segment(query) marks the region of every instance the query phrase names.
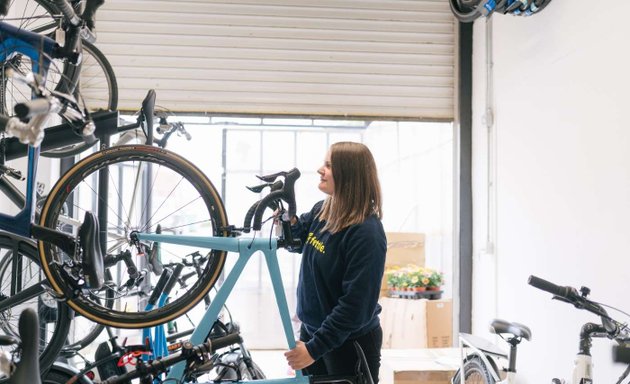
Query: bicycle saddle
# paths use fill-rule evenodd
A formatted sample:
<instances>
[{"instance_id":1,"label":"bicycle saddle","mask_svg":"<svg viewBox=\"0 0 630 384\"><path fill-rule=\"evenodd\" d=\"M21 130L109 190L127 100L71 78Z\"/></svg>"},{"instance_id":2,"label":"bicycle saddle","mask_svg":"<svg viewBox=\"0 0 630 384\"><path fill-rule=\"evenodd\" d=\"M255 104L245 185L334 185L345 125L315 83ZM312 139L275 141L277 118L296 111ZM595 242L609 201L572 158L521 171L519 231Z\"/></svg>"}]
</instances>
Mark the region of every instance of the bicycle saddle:
<instances>
[{"instance_id":1,"label":"bicycle saddle","mask_svg":"<svg viewBox=\"0 0 630 384\"><path fill-rule=\"evenodd\" d=\"M78 234L80 239L81 247L83 251L83 262L84 276L86 283L89 287L94 289L102 287L104 283L104 265L102 252L99 240L99 226L96 218L91 212L86 211L82 225L80 226Z\"/></svg>"},{"instance_id":2,"label":"bicycle saddle","mask_svg":"<svg viewBox=\"0 0 630 384\"><path fill-rule=\"evenodd\" d=\"M496 334L501 334L508 333L513 335L517 337L521 337L527 340L531 340L531 330L526 326L522 324L516 323L512 323L504 320L498 319L494 319L490 325L490 331Z\"/></svg>"},{"instance_id":3,"label":"bicycle saddle","mask_svg":"<svg viewBox=\"0 0 630 384\"><path fill-rule=\"evenodd\" d=\"M9 384L19 384L23 383L36 384L41 384L39 364L39 324L37 312L31 308L26 308L20 315L18 328L22 343L22 350L21 359L15 371L9 380Z\"/></svg>"}]
</instances>

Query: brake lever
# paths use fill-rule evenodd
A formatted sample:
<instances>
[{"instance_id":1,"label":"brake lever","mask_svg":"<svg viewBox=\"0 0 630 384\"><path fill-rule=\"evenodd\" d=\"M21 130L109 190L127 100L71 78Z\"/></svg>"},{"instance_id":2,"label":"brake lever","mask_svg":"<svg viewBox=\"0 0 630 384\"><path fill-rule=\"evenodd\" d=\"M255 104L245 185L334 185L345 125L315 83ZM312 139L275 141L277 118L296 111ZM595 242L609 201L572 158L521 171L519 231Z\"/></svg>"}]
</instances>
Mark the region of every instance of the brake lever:
<instances>
[{"instance_id":1,"label":"brake lever","mask_svg":"<svg viewBox=\"0 0 630 384\"><path fill-rule=\"evenodd\" d=\"M273 184L271 183L266 183L256 186L251 186L253 187L247 186L246 187L247 189L255 193L259 193L263 191L266 187L269 187Z\"/></svg>"},{"instance_id":2,"label":"brake lever","mask_svg":"<svg viewBox=\"0 0 630 384\"><path fill-rule=\"evenodd\" d=\"M269 175L265 175L261 176L257 175L256 177L263 181L268 182L273 182L277 178L280 176L286 177L287 173L286 171L280 171L280 172L273 174Z\"/></svg>"}]
</instances>

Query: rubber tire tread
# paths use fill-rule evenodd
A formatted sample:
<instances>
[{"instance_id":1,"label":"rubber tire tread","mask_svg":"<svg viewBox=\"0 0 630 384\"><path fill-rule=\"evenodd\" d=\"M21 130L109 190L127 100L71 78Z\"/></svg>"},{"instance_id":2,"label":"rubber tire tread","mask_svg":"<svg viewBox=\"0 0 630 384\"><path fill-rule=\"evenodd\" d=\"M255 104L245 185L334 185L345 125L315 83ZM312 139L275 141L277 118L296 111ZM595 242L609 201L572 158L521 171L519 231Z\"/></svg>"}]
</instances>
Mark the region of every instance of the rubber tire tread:
<instances>
[{"instance_id":1,"label":"rubber tire tread","mask_svg":"<svg viewBox=\"0 0 630 384\"><path fill-rule=\"evenodd\" d=\"M73 186L80 182L85 171L97 169L104 164L134 159L139 160L150 158L162 164L169 164L172 169L187 177L188 181L196 185L207 206L213 207L211 214L215 221L214 228L223 230L214 236L228 236L226 229L228 222L222 200L210 180L194 165L179 155L164 149L143 145L117 146L97 152L75 164L54 186L42 210L39 225L50 228L56 228L57 218L53 213L61 211L57 204L63 204L66 196ZM196 305L211 289L219 277L224 266L227 252L213 250L212 265L208 264L202 276L189 291L179 298L176 305L157 308L149 312L136 312L102 311L95 307L81 296L67 300L68 305L78 313L101 324L114 327L130 329L150 327L162 324L181 316ZM48 265L53 261L50 245L39 240L40 257L44 272L54 291L61 294L71 289L59 272Z\"/></svg>"},{"instance_id":2,"label":"rubber tire tread","mask_svg":"<svg viewBox=\"0 0 630 384\"><path fill-rule=\"evenodd\" d=\"M478 384L467 381L467 379L471 374L478 373L480 377L484 379L481 384L496 384L488 369L484 364L482 360L478 356L474 356L467 360L464 364L464 379L465 384ZM460 384L460 369L455 374L451 381L452 384Z\"/></svg>"},{"instance_id":3,"label":"rubber tire tread","mask_svg":"<svg viewBox=\"0 0 630 384\"><path fill-rule=\"evenodd\" d=\"M255 377L252 377L245 363L241 358L238 365L240 373L241 380L257 380L266 379L265 375L258 365L252 360L252 365L254 372ZM228 381L234 381L238 379L238 377L233 367L224 367L219 368L219 372L215 380Z\"/></svg>"}]
</instances>

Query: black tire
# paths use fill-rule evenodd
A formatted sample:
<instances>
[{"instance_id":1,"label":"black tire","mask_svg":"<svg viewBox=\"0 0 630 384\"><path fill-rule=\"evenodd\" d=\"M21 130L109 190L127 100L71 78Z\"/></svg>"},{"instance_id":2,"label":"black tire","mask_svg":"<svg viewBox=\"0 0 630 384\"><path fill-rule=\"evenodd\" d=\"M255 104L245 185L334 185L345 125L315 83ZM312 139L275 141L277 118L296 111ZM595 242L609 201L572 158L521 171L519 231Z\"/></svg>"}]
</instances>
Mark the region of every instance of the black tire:
<instances>
[{"instance_id":1,"label":"black tire","mask_svg":"<svg viewBox=\"0 0 630 384\"><path fill-rule=\"evenodd\" d=\"M465 384L494 384L495 382L488 368L478 356L474 356L467 360L464 364L464 379ZM460 369L455 374L451 381L452 384L460 384Z\"/></svg>"},{"instance_id":2,"label":"black tire","mask_svg":"<svg viewBox=\"0 0 630 384\"><path fill-rule=\"evenodd\" d=\"M128 239L134 229L153 233L157 225L161 224L163 233L190 234L209 236L227 236L227 218L220 196L211 182L198 168L177 154L151 146L131 145L113 147L93 154L74 165L54 186L42 210L40 224L49 228L80 224L85 210L95 211L98 203L105 203L100 213L108 216L106 235L107 256L131 253L136 266L147 262L144 254ZM68 260L68 256L56 247L40 241L40 258L47 278L56 292L76 292L67 302L76 312L98 323L119 328L145 328L165 323L189 312L208 292L221 274L227 252L213 250L209 259L202 268L202 276L188 287L183 288L176 286L177 291L171 292L168 303L162 307L146 310L139 291L149 295L157 279L153 272L146 274L142 283L135 279L130 279L130 274L120 262L110 268L112 278L103 288L86 293L79 279L69 278L68 272L77 276L83 276L80 260L75 260L74 266L59 264ZM162 243L160 247L164 265L194 252L208 252L203 248ZM106 175L110 192L107 200L97 197L95 184L100 172ZM146 181L145 195L139 197L134 187L138 169ZM134 191L139 202L132 211L129 202L132 194L128 191ZM72 217L60 215L64 206L73 206ZM106 297L115 291L113 307ZM94 294L100 298L100 303L92 299Z\"/></svg>"},{"instance_id":3,"label":"black tire","mask_svg":"<svg viewBox=\"0 0 630 384\"><path fill-rule=\"evenodd\" d=\"M225 381L248 380L256 380L267 379L261 368L253 361L251 361L251 367L248 368L247 364L243 360L242 356L238 350L231 353L238 353L239 357L236 363L229 363L219 366L216 377L213 379L216 381Z\"/></svg>"},{"instance_id":4,"label":"black tire","mask_svg":"<svg viewBox=\"0 0 630 384\"><path fill-rule=\"evenodd\" d=\"M116 110L118 103L118 90L117 81L112 66L101 51L91 43L84 41L82 43L82 51L83 55L78 78L76 80L76 74L77 68L67 64L64 70L64 75L79 82L75 95L78 100L83 100L89 111L94 112L100 110ZM44 152L42 152L42 156L54 158L62 158L76 155L86 150L95 144L80 143Z\"/></svg>"},{"instance_id":5,"label":"black tire","mask_svg":"<svg viewBox=\"0 0 630 384\"><path fill-rule=\"evenodd\" d=\"M479 5L479 1L463 0L449 0L449 4L452 12L457 19L461 22L468 23L472 22L481 16L481 14L476 7Z\"/></svg>"},{"instance_id":6,"label":"black tire","mask_svg":"<svg viewBox=\"0 0 630 384\"><path fill-rule=\"evenodd\" d=\"M61 363L55 362L48 372L44 373L42 376L42 384L66 384L71 379L72 379L77 372L76 369L71 368ZM93 384L86 376L82 376L77 380L72 383L81 384Z\"/></svg>"},{"instance_id":7,"label":"black tire","mask_svg":"<svg viewBox=\"0 0 630 384\"><path fill-rule=\"evenodd\" d=\"M26 307L37 308L40 321L40 370L45 371L53 364L63 346L67 336L72 317L72 312L67 305L59 301L55 301L47 292L37 297L20 303L0 313L0 332L4 334L18 335L17 327L19 316ZM39 265L39 258L33 241L11 234L0 232L0 302L11 294L10 286L17 286L21 290L41 281L44 277ZM22 282L18 281L12 274L13 255L17 251L22 264L21 271Z\"/></svg>"}]
</instances>

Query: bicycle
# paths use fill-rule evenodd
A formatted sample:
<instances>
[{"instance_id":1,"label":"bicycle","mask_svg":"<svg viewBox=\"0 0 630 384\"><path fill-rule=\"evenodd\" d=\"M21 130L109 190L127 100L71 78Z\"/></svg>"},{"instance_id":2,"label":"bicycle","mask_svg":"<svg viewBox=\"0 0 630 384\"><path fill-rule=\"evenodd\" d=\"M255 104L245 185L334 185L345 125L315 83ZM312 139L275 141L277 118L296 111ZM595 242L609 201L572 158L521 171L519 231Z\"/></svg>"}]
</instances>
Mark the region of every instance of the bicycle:
<instances>
[{"instance_id":1,"label":"bicycle","mask_svg":"<svg viewBox=\"0 0 630 384\"><path fill-rule=\"evenodd\" d=\"M486 383L514 383L516 374L516 351L521 339L531 339L531 331L525 325L496 320L491 324L491 331L501 335L509 335L506 341L511 345L509 357L492 344L482 339L465 334L460 334L460 347L468 346L471 351L463 358L462 365L451 380L453 384L473 382ZM615 341L621 345L627 345L630 340L630 329L627 324L616 320L609 316L603 305L586 298L591 293L589 288L583 287L579 290L569 286L560 286L535 276L529 276L528 283L534 287L553 294L553 298L573 305L577 308L586 310L600 317L601 324L588 322L582 326L579 336L580 341L573 371L572 384L593 383L592 371L593 367L590 351L592 343L592 338L607 338ZM496 357L508 358L508 367L505 371L507 375L502 375L495 360ZM630 372L630 364L618 380L617 384L622 383ZM563 379L554 378L551 383L558 384L566 383Z\"/></svg>"},{"instance_id":2,"label":"bicycle","mask_svg":"<svg viewBox=\"0 0 630 384\"><path fill-rule=\"evenodd\" d=\"M17 16L3 20L21 30L27 30L50 38L59 42L59 47L49 59L45 88L49 91L56 91L72 94L77 98L80 96L88 111L92 112L100 110L115 110L118 102L118 92L116 79L112 67L104 55L92 44L95 40L94 29L94 19L98 7L103 4L103 0L69 0L69 4L63 0L24 0L10 3L10 11ZM15 104L30 99L30 90L22 84L7 76L7 71L13 71L24 75L32 70L37 64L29 55L22 53L13 54L10 50L2 61L2 90L0 97L1 112L6 115L11 115ZM66 157L87 149L88 144L82 143L65 148L59 148L42 154L48 157Z\"/></svg>"},{"instance_id":3,"label":"bicycle","mask_svg":"<svg viewBox=\"0 0 630 384\"><path fill-rule=\"evenodd\" d=\"M17 347L11 355L5 351L0 352L0 374L8 378L8 384L20 384L24 383L35 384L59 384L66 383L74 374L76 370L62 363L55 362L43 379L39 375L38 347L39 331L39 319L36 311L30 307L21 313L19 323L19 337L4 335L0 335L0 345ZM91 384L91 381L78 379L72 382L79 384Z\"/></svg>"},{"instance_id":4,"label":"bicycle","mask_svg":"<svg viewBox=\"0 0 630 384\"><path fill-rule=\"evenodd\" d=\"M3 20L0 26L3 39L2 50L0 54L2 86L0 96L0 114L8 116L13 114L14 106L31 99L32 93L29 85L21 81L15 82L9 73L17 73L23 77L33 71L44 79L41 85L50 93L58 92L73 95L81 100L86 111L115 108L117 104L117 84L111 66L103 54L90 43L95 41L94 28L94 18L97 10L105 0L87 0L80 14L74 12L80 10L82 0L47 0L25 1L13 4L7 0L3 2L2 14ZM62 148L48 154L53 157L62 157L68 155L68 149ZM99 87L99 94L107 96L97 99L93 99L87 89ZM20 16L14 18L4 18L10 9ZM68 122L66 114L61 112L60 117ZM93 81L102 75L106 81ZM83 95L78 94L80 89L86 90ZM83 142L84 146L94 143Z\"/></svg>"},{"instance_id":5,"label":"bicycle","mask_svg":"<svg viewBox=\"0 0 630 384\"><path fill-rule=\"evenodd\" d=\"M49 113L57 113L65 118L70 130L78 133L82 140L92 140L93 124L87 116L87 112L72 96L56 91L49 92L44 88L45 76L50 65L50 58L72 56L76 51L68 44L64 49L47 37L14 27L4 22L0 22L0 34L2 38L2 49L1 54L3 60L14 57L15 52L29 57L37 74L27 77L14 72L12 78L17 79L31 90L32 94L40 98L24 104L16 104L16 113L18 117L9 118L5 116L0 117L2 129L8 134L15 137L19 141L33 145L28 150L29 162L27 188L24 204L18 214L12 216L4 214L0 216L0 229L6 230L16 235L42 237L49 239L68 249L74 248L79 244L69 236L55 231L49 231L32 223L35 200L35 175L40 143L43 137L43 125ZM11 241L16 247L11 249L11 254L16 258L12 268L17 275L10 288L11 297L23 288L21 275L16 272L21 270L21 257L17 257L22 250L31 251L28 246L18 241ZM21 301L16 298L3 298L2 302L3 310L13 307L17 303L40 295L44 290L36 287L31 290L24 290ZM21 174L3 164L1 169L3 176L21 178ZM89 228L95 229L91 218L81 237L85 240L82 251L89 250L85 247L89 242L86 237L91 235ZM44 369L48 368L54 359L54 353L48 353L41 363ZM58 308L57 316L69 316L65 309ZM98 254L91 252L92 260L98 260ZM56 322L55 328L59 327L60 322ZM51 341L59 341L53 337Z\"/></svg>"},{"instance_id":6,"label":"bicycle","mask_svg":"<svg viewBox=\"0 0 630 384\"><path fill-rule=\"evenodd\" d=\"M542 11L552 0L459 0L449 0L449 5L454 16L461 22L468 23L472 22L482 16L488 18L494 13L509 14L516 16L531 16Z\"/></svg>"},{"instance_id":7,"label":"bicycle","mask_svg":"<svg viewBox=\"0 0 630 384\"><path fill-rule=\"evenodd\" d=\"M289 219L295 215L295 206L294 185L300 174L299 170L294 170L258 177L264 182L264 186L274 186L273 190L250 208L246 216L243 227L239 228L232 227L232 233L241 232L247 233L253 230L255 234L262 229L263 213L269 208L278 214L271 217L278 220L283 232L277 237L261 238L189 236L157 234L151 234L138 231L131 234L132 239L157 242L199 246L206 248L238 252L239 256L234 266L225 279L203 317L191 336L190 343L197 347L190 347L179 353L144 364L137 370L102 382L102 384L114 384L137 378L143 383L149 383L156 375L169 371L165 381L188 382L197 380L198 370L210 361L207 353L203 353L204 342L221 309L252 255L261 251L265 257L281 319L283 329L289 349L295 348L295 340L277 257L276 250L281 247L299 247L301 240L292 238ZM298 370L294 378L280 379L284 383L335 382L360 383L371 383L371 377L367 363L360 347L355 343L359 358L354 377L306 377ZM277 381L264 379L261 383ZM196 353L191 352L191 348L195 348ZM260 188L253 188L254 192Z\"/></svg>"},{"instance_id":8,"label":"bicycle","mask_svg":"<svg viewBox=\"0 0 630 384\"><path fill-rule=\"evenodd\" d=\"M105 326L93 322L85 323L81 317L72 317L65 304L46 291L45 280L42 275L35 246L27 239L20 236L0 232L0 279L2 286L0 293L0 329L10 334L15 334L17 317L21 309L28 305L38 307L42 326L42 367L48 367L63 348L65 356L76 352L94 341L102 331ZM156 139L149 128L155 96L155 91L149 91L143 103L143 108L135 123L118 127L118 112L94 113L95 128L94 133L102 142L108 141L108 137L118 133L125 134L133 132L147 132L152 141L157 145L165 146L173 133L185 134L182 124L163 124L162 138ZM63 125L45 129L45 135L40 147L53 149L82 141L81 137L74 134L70 126ZM3 165L5 161L0 161L0 166L6 175L0 178L0 189L18 208L26 206L26 197L7 180L11 177L21 178L21 172ZM3 150L1 158L13 159L25 155L26 145L19 143L16 138L4 138L0 146ZM114 266L120 259L109 264L110 258L106 257L106 266ZM72 337L64 346L64 341L72 329ZM78 220L71 225L78 226L82 223ZM37 196L38 206L43 197ZM143 269L134 267L137 272ZM143 140L148 140L142 133ZM26 290L26 294L19 291Z\"/></svg>"}]
</instances>

